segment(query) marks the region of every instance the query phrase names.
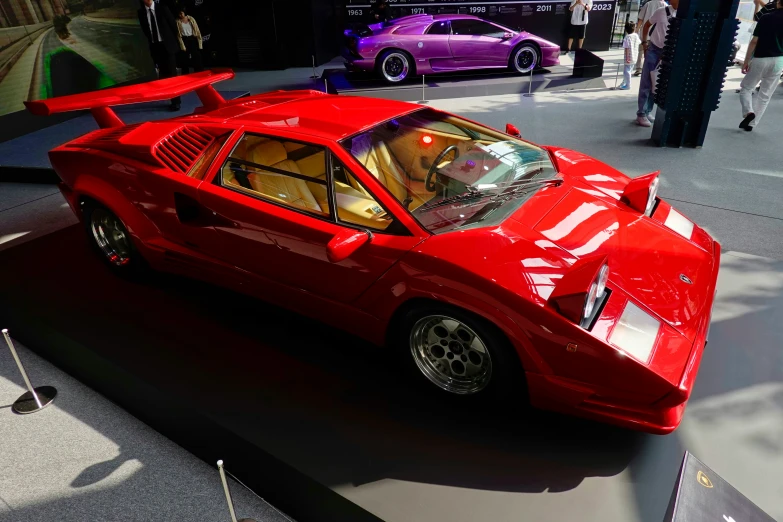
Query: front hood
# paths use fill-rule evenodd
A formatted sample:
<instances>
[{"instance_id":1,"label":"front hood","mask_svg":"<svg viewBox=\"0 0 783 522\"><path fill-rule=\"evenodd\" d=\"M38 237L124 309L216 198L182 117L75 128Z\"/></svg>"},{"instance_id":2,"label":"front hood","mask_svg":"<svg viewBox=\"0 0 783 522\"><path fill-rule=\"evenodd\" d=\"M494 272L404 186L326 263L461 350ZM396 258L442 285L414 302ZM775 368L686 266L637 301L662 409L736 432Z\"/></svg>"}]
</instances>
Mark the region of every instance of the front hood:
<instances>
[{"instance_id":1,"label":"front hood","mask_svg":"<svg viewBox=\"0 0 783 522\"><path fill-rule=\"evenodd\" d=\"M576 259L597 254L607 254L610 267L610 286L619 287L634 300L674 328L691 341L695 338L706 303L703 297L711 282L713 254L672 231L660 223L639 213L601 192L577 182L572 185L565 195L542 219L532 226L534 231ZM510 219L521 221L516 215Z\"/></svg>"}]
</instances>

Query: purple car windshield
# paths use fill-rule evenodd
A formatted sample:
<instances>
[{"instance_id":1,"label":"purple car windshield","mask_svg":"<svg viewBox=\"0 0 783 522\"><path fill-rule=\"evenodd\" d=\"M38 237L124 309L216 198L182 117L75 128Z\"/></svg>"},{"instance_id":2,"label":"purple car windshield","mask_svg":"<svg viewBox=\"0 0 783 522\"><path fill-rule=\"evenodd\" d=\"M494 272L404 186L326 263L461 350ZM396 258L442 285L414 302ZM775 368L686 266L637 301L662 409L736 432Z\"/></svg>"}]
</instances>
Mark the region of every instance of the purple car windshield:
<instances>
[{"instance_id":1,"label":"purple car windshield","mask_svg":"<svg viewBox=\"0 0 783 522\"><path fill-rule=\"evenodd\" d=\"M440 233L477 226L490 226L499 223L522 205L538 190L550 183L559 181L556 171L546 150L489 128L428 108L390 120L341 142L343 147L390 191L393 196L431 233Z\"/></svg>"}]
</instances>

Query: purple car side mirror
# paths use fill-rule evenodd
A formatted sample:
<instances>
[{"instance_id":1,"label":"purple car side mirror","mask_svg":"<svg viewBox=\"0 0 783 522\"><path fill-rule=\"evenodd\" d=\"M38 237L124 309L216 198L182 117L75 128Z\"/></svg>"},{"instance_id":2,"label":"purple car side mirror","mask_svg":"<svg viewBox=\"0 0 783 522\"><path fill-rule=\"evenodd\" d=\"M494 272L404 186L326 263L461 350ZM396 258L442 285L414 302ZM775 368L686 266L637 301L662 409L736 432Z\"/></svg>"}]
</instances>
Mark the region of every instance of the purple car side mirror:
<instances>
[{"instance_id":1,"label":"purple car side mirror","mask_svg":"<svg viewBox=\"0 0 783 522\"><path fill-rule=\"evenodd\" d=\"M503 39L511 39L514 35L513 33L507 32L503 34Z\"/></svg>"}]
</instances>

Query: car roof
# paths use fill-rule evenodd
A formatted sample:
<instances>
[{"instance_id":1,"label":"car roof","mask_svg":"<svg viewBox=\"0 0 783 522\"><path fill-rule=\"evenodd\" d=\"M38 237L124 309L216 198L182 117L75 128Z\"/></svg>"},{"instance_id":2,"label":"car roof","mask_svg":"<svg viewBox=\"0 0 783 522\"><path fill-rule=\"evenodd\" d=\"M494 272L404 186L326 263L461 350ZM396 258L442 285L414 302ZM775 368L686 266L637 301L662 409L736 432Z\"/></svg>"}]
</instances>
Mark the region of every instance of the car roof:
<instances>
[{"instance_id":1,"label":"car roof","mask_svg":"<svg viewBox=\"0 0 783 522\"><path fill-rule=\"evenodd\" d=\"M319 91L277 91L275 92L239 99L218 110L203 114L205 118L216 119L241 125L273 129L283 128L287 131L336 141L393 118L419 109L420 105L392 100L327 94Z\"/></svg>"},{"instance_id":2,"label":"car roof","mask_svg":"<svg viewBox=\"0 0 783 522\"><path fill-rule=\"evenodd\" d=\"M433 20L451 20L466 19L479 20L480 18L472 15L458 14L439 14L437 15L433 15Z\"/></svg>"}]
</instances>

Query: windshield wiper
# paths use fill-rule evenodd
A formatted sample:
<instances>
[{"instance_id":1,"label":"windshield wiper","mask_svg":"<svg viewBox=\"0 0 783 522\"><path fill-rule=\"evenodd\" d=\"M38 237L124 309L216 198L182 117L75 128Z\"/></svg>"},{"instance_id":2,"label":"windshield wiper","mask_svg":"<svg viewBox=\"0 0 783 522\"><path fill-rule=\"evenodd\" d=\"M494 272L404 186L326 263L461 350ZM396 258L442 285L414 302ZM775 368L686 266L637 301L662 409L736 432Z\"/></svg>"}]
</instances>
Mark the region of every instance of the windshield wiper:
<instances>
[{"instance_id":1,"label":"windshield wiper","mask_svg":"<svg viewBox=\"0 0 783 522\"><path fill-rule=\"evenodd\" d=\"M516 195L520 195L526 191L538 186L557 186L564 181L560 178L542 180L523 180L501 184L493 184L492 187L480 188L469 186L467 192L446 198L434 203L425 205L416 210L427 211L457 202L471 201L487 198L490 202L508 200ZM510 187L509 186L515 187L508 191L500 193L492 192L491 189Z\"/></svg>"}]
</instances>

